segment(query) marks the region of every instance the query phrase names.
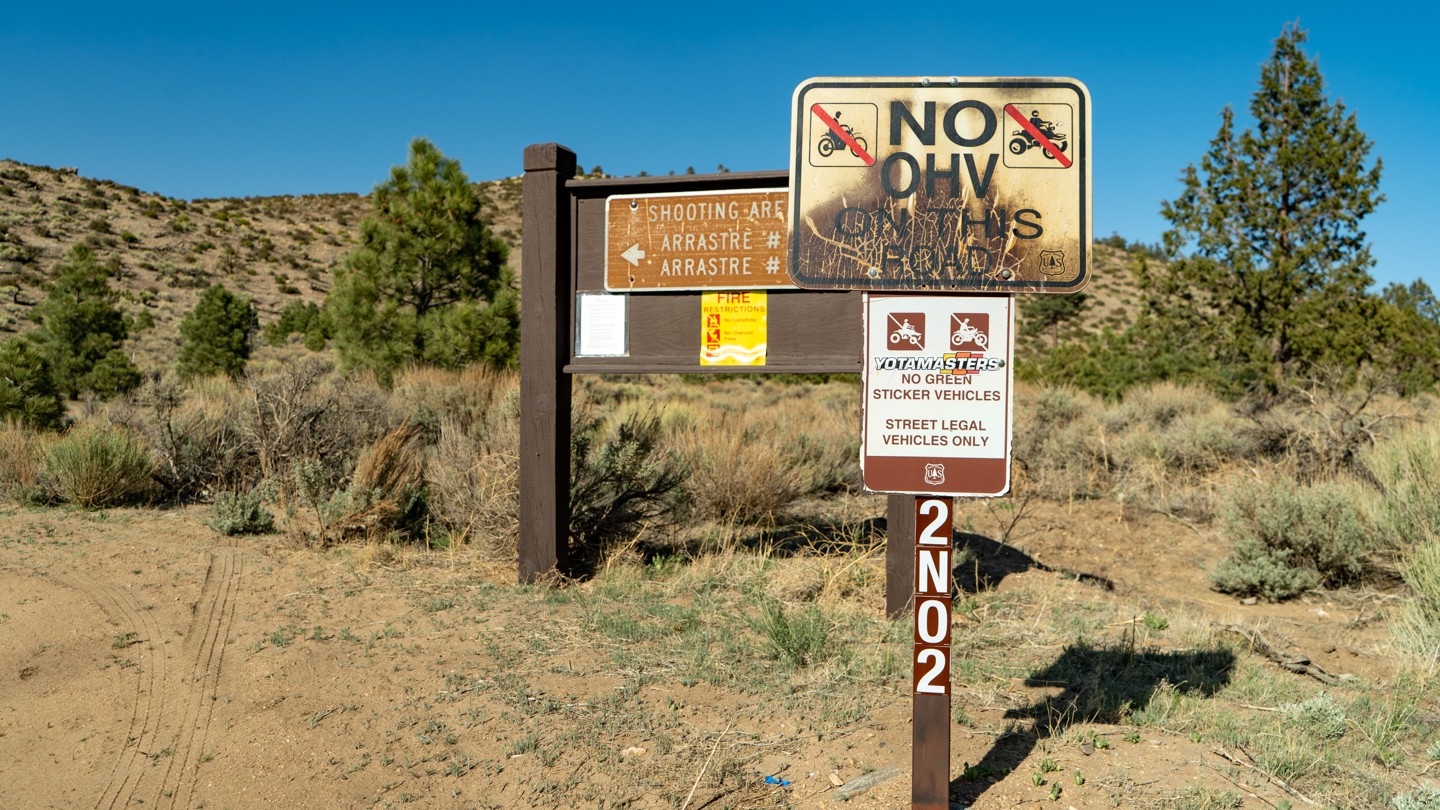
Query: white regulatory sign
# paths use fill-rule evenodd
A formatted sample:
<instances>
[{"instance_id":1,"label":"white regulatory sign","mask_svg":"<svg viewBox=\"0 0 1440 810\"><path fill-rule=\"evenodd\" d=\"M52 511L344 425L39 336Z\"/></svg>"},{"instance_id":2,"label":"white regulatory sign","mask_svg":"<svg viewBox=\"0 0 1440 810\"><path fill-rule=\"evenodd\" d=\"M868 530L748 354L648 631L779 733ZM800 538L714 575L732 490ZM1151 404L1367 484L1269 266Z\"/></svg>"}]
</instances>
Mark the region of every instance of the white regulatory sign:
<instances>
[{"instance_id":1,"label":"white regulatory sign","mask_svg":"<svg viewBox=\"0 0 1440 810\"><path fill-rule=\"evenodd\" d=\"M1014 308L1012 296L929 296L867 294L864 301L865 327L862 475L865 488L876 492L995 497L1009 491L1011 448L1011 404Z\"/></svg>"}]
</instances>

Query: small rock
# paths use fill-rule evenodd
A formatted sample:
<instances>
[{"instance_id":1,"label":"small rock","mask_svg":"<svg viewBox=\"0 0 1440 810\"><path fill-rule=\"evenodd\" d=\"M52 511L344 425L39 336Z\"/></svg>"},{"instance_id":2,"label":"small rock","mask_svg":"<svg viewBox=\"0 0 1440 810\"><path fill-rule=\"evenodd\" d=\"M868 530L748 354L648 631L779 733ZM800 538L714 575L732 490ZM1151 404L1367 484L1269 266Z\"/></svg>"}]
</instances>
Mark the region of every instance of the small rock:
<instances>
[{"instance_id":1,"label":"small rock","mask_svg":"<svg viewBox=\"0 0 1440 810\"><path fill-rule=\"evenodd\" d=\"M901 772L898 768L888 767L861 776L851 781L836 791L835 795L838 801L846 801L856 795L888 779L899 776Z\"/></svg>"},{"instance_id":2,"label":"small rock","mask_svg":"<svg viewBox=\"0 0 1440 810\"><path fill-rule=\"evenodd\" d=\"M1258 604L1258 599L1255 597L1248 597L1240 600L1240 605L1251 606Z\"/></svg>"},{"instance_id":3,"label":"small rock","mask_svg":"<svg viewBox=\"0 0 1440 810\"><path fill-rule=\"evenodd\" d=\"M1330 645L1326 645L1323 649L1324 653L1330 654L1336 652L1337 647L1331 643Z\"/></svg>"},{"instance_id":4,"label":"small rock","mask_svg":"<svg viewBox=\"0 0 1440 810\"><path fill-rule=\"evenodd\" d=\"M635 746L631 746L624 749L620 752L622 757L638 756L646 754L646 748Z\"/></svg>"},{"instance_id":5,"label":"small rock","mask_svg":"<svg viewBox=\"0 0 1440 810\"><path fill-rule=\"evenodd\" d=\"M832 785L836 787L840 787L844 784L844 780L835 772L832 771L829 775L829 779Z\"/></svg>"}]
</instances>

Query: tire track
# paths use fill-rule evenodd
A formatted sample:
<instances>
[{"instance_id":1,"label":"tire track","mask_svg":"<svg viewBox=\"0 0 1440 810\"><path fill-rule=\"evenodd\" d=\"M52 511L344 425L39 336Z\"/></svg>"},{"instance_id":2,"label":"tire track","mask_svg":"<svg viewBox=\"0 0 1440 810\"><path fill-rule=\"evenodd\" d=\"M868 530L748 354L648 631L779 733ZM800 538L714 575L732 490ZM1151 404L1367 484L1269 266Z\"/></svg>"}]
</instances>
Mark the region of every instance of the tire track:
<instances>
[{"instance_id":1,"label":"tire track","mask_svg":"<svg viewBox=\"0 0 1440 810\"><path fill-rule=\"evenodd\" d=\"M113 810L127 806L144 778L150 758L157 752L156 745L168 708L166 698L168 677L166 657L160 647L161 640L160 627L150 612L145 610L127 588L76 574L58 578L59 582L78 591L94 601L109 619L127 630L118 637L115 645L143 646L150 654L135 665L142 668L136 680L136 693L125 738L112 766L104 788L94 805L95 810Z\"/></svg>"},{"instance_id":2,"label":"tire track","mask_svg":"<svg viewBox=\"0 0 1440 810\"><path fill-rule=\"evenodd\" d=\"M58 580L94 601L110 620L124 628L116 639L146 649L150 655L142 660L125 739L112 764L104 786L93 806L94 810L122 810L136 802L173 810L191 807L199 767L205 760L205 747L236 602L242 564L237 548L227 547L210 552L204 581L177 661L168 661L160 646L161 626L128 589L76 574Z\"/></svg>"},{"instance_id":3,"label":"tire track","mask_svg":"<svg viewBox=\"0 0 1440 810\"><path fill-rule=\"evenodd\" d=\"M224 655L235 611L235 599L243 564L236 549L226 548L211 554L200 596L183 644L183 665L175 691L183 696L183 708L177 729L174 751L155 796L155 807L190 808L200 766L205 761L205 747L222 669Z\"/></svg>"}]
</instances>

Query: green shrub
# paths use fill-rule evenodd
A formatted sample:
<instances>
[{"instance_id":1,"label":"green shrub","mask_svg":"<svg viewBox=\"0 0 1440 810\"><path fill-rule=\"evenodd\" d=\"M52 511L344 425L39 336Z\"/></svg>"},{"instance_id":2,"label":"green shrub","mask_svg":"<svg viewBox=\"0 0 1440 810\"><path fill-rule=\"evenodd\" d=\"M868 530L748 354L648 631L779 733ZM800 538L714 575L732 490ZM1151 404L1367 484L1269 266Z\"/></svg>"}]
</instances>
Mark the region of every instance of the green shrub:
<instances>
[{"instance_id":1,"label":"green shrub","mask_svg":"<svg viewBox=\"0 0 1440 810\"><path fill-rule=\"evenodd\" d=\"M830 643L831 627L830 621L818 605L812 603L793 613L788 613L780 603L772 600L765 603L760 617L755 622L755 627L768 641L774 654L794 667L801 667L820 662L836 654L835 645Z\"/></svg>"},{"instance_id":2,"label":"green shrub","mask_svg":"<svg viewBox=\"0 0 1440 810\"><path fill-rule=\"evenodd\" d=\"M662 448L660 420L653 414L635 414L610 431L605 431L600 420L583 408L573 418L571 448L569 555L572 573L590 573L618 540L627 539L665 513L669 499L686 477L680 462Z\"/></svg>"},{"instance_id":3,"label":"green shrub","mask_svg":"<svg viewBox=\"0 0 1440 810\"><path fill-rule=\"evenodd\" d=\"M331 329L321 309L315 303L296 300L291 300L283 309L278 319L265 327L263 336L268 344L275 346L283 345L291 334L299 333L305 336L305 344L309 348L313 339L318 340L321 349L330 336Z\"/></svg>"},{"instance_id":4,"label":"green shrub","mask_svg":"<svg viewBox=\"0 0 1440 810\"><path fill-rule=\"evenodd\" d=\"M1104 409L1103 402L1071 386L1030 387L1025 385L1016 394L1032 405L1014 410L1013 452L1016 462L1026 473L1028 482L1039 491L1060 499L1098 496L1110 486L1114 463L1111 438L1097 417Z\"/></svg>"},{"instance_id":5,"label":"green shrub","mask_svg":"<svg viewBox=\"0 0 1440 810\"><path fill-rule=\"evenodd\" d=\"M50 446L45 465L46 477L57 499L87 508L101 508L136 502L148 494L151 488L153 471L149 450L141 438L130 430L97 420L80 424Z\"/></svg>"},{"instance_id":6,"label":"green shrub","mask_svg":"<svg viewBox=\"0 0 1440 810\"><path fill-rule=\"evenodd\" d=\"M1125 392L1123 403L1114 411L1125 424L1146 424L1158 431L1164 430L1182 416L1207 413L1218 403L1218 398L1199 385L1183 385L1171 382L1159 382L1147 386L1134 388Z\"/></svg>"},{"instance_id":7,"label":"green shrub","mask_svg":"<svg viewBox=\"0 0 1440 810\"><path fill-rule=\"evenodd\" d=\"M206 524L215 531L228 536L262 534L272 533L274 529L274 515L262 505L260 497L253 493L222 492L217 495L212 506L212 517Z\"/></svg>"},{"instance_id":8,"label":"green shrub","mask_svg":"<svg viewBox=\"0 0 1440 810\"><path fill-rule=\"evenodd\" d=\"M1302 702L1284 704L1279 707L1282 714L1288 722L1302 730L1324 739L1338 739L1344 735L1346 728L1344 711L1328 694L1322 693Z\"/></svg>"},{"instance_id":9,"label":"green shrub","mask_svg":"<svg viewBox=\"0 0 1440 810\"><path fill-rule=\"evenodd\" d=\"M1230 493L1228 508L1222 512L1222 526L1226 534L1236 538L1235 552L1217 565L1210 575L1218 590L1242 596L1262 596L1271 602L1290 598L1311 588L1355 583L1368 572L1371 534L1358 506L1361 496L1357 485L1337 482L1321 483L1304 487L1287 480L1279 479L1238 487Z\"/></svg>"},{"instance_id":10,"label":"green shrub","mask_svg":"<svg viewBox=\"0 0 1440 810\"><path fill-rule=\"evenodd\" d=\"M1425 785L1413 792L1397 795L1393 798L1392 803L1394 810L1440 810L1440 790L1433 786Z\"/></svg>"},{"instance_id":11,"label":"green shrub","mask_svg":"<svg viewBox=\"0 0 1440 810\"><path fill-rule=\"evenodd\" d=\"M1412 597L1401 611L1392 628L1398 646L1420 658L1429 667L1440 667L1440 426L1432 424L1405 432L1369 448L1360 455L1362 463L1381 489L1381 497L1374 501L1372 515L1383 540L1398 550L1400 575L1412 591Z\"/></svg>"}]
</instances>

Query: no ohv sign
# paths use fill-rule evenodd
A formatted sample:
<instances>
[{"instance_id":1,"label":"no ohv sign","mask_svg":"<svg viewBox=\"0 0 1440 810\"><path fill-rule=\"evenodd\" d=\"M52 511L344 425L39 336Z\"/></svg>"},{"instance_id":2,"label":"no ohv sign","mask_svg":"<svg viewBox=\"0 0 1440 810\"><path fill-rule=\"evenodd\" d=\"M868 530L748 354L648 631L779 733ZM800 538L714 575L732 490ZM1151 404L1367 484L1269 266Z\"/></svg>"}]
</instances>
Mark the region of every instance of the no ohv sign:
<instances>
[{"instance_id":1,"label":"no ohv sign","mask_svg":"<svg viewBox=\"0 0 1440 810\"><path fill-rule=\"evenodd\" d=\"M798 85L793 98L791 172L791 278L800 288L972 292L1068 293L1080 290L1088 281L1091 235L1090 98L1084 84L1068 78L816 78Z\"/></svg>"}]
</instances>

